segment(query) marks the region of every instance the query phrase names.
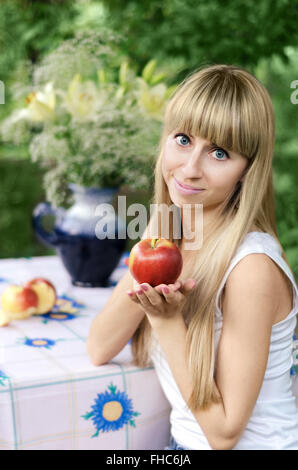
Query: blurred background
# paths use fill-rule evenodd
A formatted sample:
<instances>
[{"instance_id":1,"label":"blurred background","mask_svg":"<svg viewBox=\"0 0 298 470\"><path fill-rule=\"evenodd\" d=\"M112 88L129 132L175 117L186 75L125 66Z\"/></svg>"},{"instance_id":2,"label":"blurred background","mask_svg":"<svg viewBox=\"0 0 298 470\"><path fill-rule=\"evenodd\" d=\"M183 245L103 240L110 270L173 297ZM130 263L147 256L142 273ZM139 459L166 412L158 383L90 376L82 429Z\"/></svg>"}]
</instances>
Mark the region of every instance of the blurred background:
<instances>
[{"instance_id":1,"label":"blurred background","mask_svg":"<svg viewBox=\"0 0 298 470\"><path fill-rule=\"evenodd\" d=\"M267 88L272 96L276 119L276 142L274 160L274 174L276 214L279 237L295 275L298 280L298 91L298 44L298 3L291 0L262 0L258 2L243 0L210 0L206 2L202 0L100 0L54 1L2 0L0 4L0 79L5 86L5 104L0 104L0 120L2 124L2 137L0 145L0 258L25 257L55 254L55 250L46 247L37 240L31 225L31 213L38 203L62 193L56 183L58 177L49 171L50 165L44 153L36 151L38 140L32 147L32 137L39 129L25 129L24 120L18 119L11 139L6 139L8 119L31 102L30 87L43 84L40 67L36 76L35 67L53 64L53 53L73 39L92 33L98 34L98 40L104 47L106 38L113 52L101 52L103 68L97 67L97 83L117 83L119 99L129 95L129 69L133 81L138 76L143 78L143 82L139 81L141 91L137 98L151 116L151 142L147 142L146 153L155 152L161 127L158 112L171 89L193 70L203 64L224 63L243 66L256 75ZM128 196L127 204L142 201L148 208L152 194L151 162L147 169L149 178L138 186L126 179L119 179L122 193ZM65 168L76 176L75 182L80 183L78 176L85 164L84 159L78 160L76 169ZM65 75L74 66L65 62ZM63 134L67 124L59 124ZM88 52L97 51L92 43ZM128 250L135 241L127 241ZM111 59L107 65L105 54ZM150 67L155 69L154 76Z\"/></svg>"}]
</instances>

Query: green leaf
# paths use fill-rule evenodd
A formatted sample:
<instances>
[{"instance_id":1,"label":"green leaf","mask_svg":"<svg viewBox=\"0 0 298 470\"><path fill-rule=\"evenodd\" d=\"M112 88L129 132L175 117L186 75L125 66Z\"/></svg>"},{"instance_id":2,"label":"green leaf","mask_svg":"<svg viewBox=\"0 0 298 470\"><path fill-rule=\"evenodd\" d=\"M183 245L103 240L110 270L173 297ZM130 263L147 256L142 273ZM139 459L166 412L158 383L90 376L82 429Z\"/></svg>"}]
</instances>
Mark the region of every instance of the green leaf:
<instances>
[{"instance_id":1,"label":"green leaf","mask_svg":"<svg viewBox=\"0 0 298 470\"><path fill-rule=\"evenodd\" d=\"M150 85L152 85L152 86L157 84L162 81L166 78L166 74L162 72L158 73L160 74L156 74L151 78Z\"/></svg>"},{"instance_id":2,"label":"green leaf","mask_svg":"<svg viewBox=\"0 0 298 470\"><path fill-rule=\"evenodd\" d=\"M108 387L108 389L112 392L110 393L115 394L117 387L118 386L116 386L111 383Z\"/></svg>"},{"instance_id":3,"label":"green leaf","mask_svg":"<svg viewBox=\"0 0 298 470\"><path fill-rule=\"evenodd\" d=\"M127 82L128 67L128 63L129 62L126 61L122 62L119 71L119 83L124 87L126 86Z\"/></svg>"},{"instance_id":4,"label":"green leaf","mask_svg":"<svg viewBox=\"0 0 298 470\"><path fill-rule=\"evenodd\" d=\"M151 80L157 64L157 62L154 58L147 63L142 72L142 75L143 79L149 83L150 83Z\"/></svg>"},{"instance_id":5,"label":"green leaf","mask_svg":"<svg viewBox=\"0 0 298 470\"><path fill-rule=\"evenodd\" d=\"M89 413L84 414L86 415L82 415L80 416L86 420L90 419L93 415L94 414L93 412L89 412Z\"/></svg>"}]
</instances>

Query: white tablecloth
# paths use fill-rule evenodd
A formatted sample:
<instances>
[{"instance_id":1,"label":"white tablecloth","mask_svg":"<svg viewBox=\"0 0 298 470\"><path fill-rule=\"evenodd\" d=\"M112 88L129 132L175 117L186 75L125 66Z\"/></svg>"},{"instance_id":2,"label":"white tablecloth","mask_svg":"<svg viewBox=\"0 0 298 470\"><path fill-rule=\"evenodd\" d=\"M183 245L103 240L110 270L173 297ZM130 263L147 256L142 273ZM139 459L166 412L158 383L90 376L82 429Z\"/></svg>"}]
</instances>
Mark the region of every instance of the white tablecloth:
<instances>
[{"instance_id":1,"label":"white tablecloth","mask_svg":"<svg viewBox=\"0 0 298 470\"><path fill-rule=\"evenodd\" d=\"M58 449L62 450L83 449L162 449L168 442L170 429L169 420L170 408L152 367L141 369L130 364L131 356L129 343L109 364L98 367L92 365L86 352L86 341L92 319L103 308L115 285L127 269L123 262L125 254L111 277L112 285L107 288L90 288L74 287L59 258L54 256L0 260L0 294L9 283L21 284L35 277L45 277L54 283L58 293L58 302L50 314L31 317L21 321L14 321L8 326L0 329L0 449Z\"/></svg>"}]
</instances>

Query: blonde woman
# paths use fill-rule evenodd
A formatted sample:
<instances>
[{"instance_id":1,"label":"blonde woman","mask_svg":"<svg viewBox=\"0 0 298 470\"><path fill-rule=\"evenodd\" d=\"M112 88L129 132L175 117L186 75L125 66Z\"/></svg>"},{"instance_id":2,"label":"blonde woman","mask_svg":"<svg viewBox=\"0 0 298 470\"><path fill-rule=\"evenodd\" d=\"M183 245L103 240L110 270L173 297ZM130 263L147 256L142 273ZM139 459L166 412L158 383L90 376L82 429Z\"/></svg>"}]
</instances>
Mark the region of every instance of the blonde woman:
<instances>
[{"instance_id":1,"label":"blonde woman","mask_svg":"<svg viewBox=\"0 0 298 470\"><path fill-rule=\"evenodd\" d=\"M111 360L132 337L132 351L135 365L143 366L153 363L162 387L172 408L170 444L165 449L298 449L298 412L291 389L292 343L298 309L298 288L278 238L275 221L272 164L274 145L274 114L271 99L266 89L251 73L239 67L221 64L206 66L195 71L182 82L171 98L166 109L158 159L156 164L154 203L178 206L181 216L181 236L177 238L170 220L170 239L180 248L183 258L183 269L179 280L173 285L152 287L148 284L137 285L128 272L117 285L105 308L93 321L86 348L93 363L99 365ZM184 235L197 223L197 207L203 207L202 244L196 249L190 248ZM142 238L150 238L154 215ZM158 223L158 237L164 237L162 224Z\"/></svg>"}]
</instances>

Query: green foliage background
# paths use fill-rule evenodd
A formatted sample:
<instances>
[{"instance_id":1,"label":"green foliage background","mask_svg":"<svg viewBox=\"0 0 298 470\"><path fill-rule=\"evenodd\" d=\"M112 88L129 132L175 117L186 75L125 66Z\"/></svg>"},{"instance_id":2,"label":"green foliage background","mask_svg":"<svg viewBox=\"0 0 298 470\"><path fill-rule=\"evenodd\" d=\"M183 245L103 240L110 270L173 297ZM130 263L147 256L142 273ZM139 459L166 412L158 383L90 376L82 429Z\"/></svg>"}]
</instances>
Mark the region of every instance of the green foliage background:
<instances>
[{"instance_id":1,"label":"green foliage background","mask_svg":"<svg viewBox=\"0 0 298 470\"><path fill-rule=\"evenodd\" d=\"M211 0L207 2L202 0L145 0L141 1L103 0L107 12L106 19L114 28L125 33L126 39L123 48L127 55L139 63L146 62L154 51L155 57L159 60L174 60L181 63L182 79L187 71L191 71L201 63L232 63L246 66L255 66L258 60L277 54L287 62L287 57L283 48L288 45L297 45L298 33L297 29L298 7L297 2L290 0L261 0L257 2L250 0Z\"/></svg>"},{"instance_id":2,"label":"green foliage background","mask_svg":"<svg viewBox=\"0 0 298 470\"><path fill-rule=\"evenodd\" d=\"M98 30L104 26L110 26L124 35L124 39L119 48L119 55L127 57L136 70L140 70L152 58L157 59L162 71L166 72L169 85L180 81L190 72L201 65L213 63L228 63L243 66L255 74L267 88L272 96L276 119L276 142L273 168L274 172L276 214L279 237L297 279L298 275L298 105L291 102L292 89L290 84L298 78L298 2L290 0L262 0L258 2L243 0L211 0L207 2L203 0L126 0L79 0L75 2L67 0L38 1L20 0L3 0L0 4L0 78L6 85L6 104L0 107L0 119L7 115L16 104L11 101L11 90L16 79L22 77L24 81L30 81L30 66L78 30ZM41 184L41 169L29 161L27 148L4 146L0 144L0 257L34 256L55 253L37 242L31 226L31 216L34 206L45 198ZM149 207L152 187L142 193L128 194L130 202L143 202ZM128 241L127 250L136 242Z\"/></svg>"}]
</instances>

